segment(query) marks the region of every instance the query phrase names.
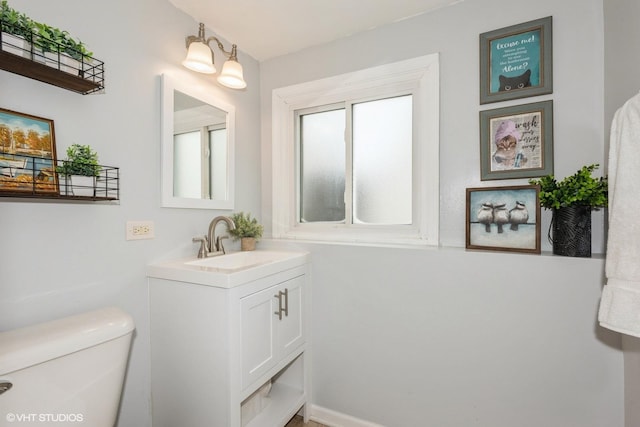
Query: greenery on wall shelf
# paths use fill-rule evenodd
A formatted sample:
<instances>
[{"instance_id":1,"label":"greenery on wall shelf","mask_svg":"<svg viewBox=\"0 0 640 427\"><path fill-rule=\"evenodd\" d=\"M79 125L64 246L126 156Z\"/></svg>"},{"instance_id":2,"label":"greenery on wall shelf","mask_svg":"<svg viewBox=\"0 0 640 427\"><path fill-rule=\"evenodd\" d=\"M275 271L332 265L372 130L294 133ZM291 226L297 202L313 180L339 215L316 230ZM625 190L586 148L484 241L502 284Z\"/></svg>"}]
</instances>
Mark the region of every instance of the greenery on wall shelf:
<instances>
[{"instance_id":1,"label":"greenery on wall shelf","mask_svg":"<svg viewBox=\"0 0 640 427\"><path fill-rule=\"evenodd\" d=\"M6 0L3 0L0 4L0 19L2 22L2 31L6 33L18 36L30 41L33 36L33 21L26 15L17 11L9 6Z\"/></svg>"},{"instance_id":2,"label":"greenery on wall shelf","mask_svg":"<svg viewBox=\"0 0 640 427\"><path fill-rule=\"evenodd\" d=\"M550 209L558 209L562 207L577 206L586 206L595 210L608 206L608 181L607 177L603 177L597 178L592 176L592 172L598 168L599 164L593 164L588 166L584 166L574 174L558 182L553 175L549 175L536 179L529 180L529 184L540 185L540 205L545 208Z\"/></svg>"},{"instance_id":3,"label":"greenery on wall shelf","mask_svg":"<svg viewBox=\"0 0 640 427\"><path fill-rule=\"evenodd\" d=\"M231 215L231 219L234 221L235 229L229 230L229 233L236 239L247 237L252 237L258 239L263 235L263 226L259 224L256 218L252 218L250 213L239 212Z\"/></svg>"},{"instance_id":4,"label":"greenery on wall shelf","mask_svg":"<svg viewBox=\"0 0 640 427\"><path fill-rule=\"evenodd\" d=\"M92 57L93 53L88 51L85 45L80 41L74 40L67 31L64 31L46 24L34 22L34 28L36 35L35 44L44 52L63 53L79 61L88 60Z\"/></svg>"},{"instance_id":5,"label":"greenery on wall shelf","mask_svg":"<svg viewBox=\"0 0 640 427\"><path fill-rule=\"evenodd\" d=\"M68 32L33 20L26 15L17 11L9 6L7 0L3 0L0 4L0 16L2 23L2 31L25 39L25 40L34 44L34 46L43 52L63 53L79 61L90 61L93 55L82 42L73 38Z\"/></svg>"},{"instance_id":6,"label":"greenery on wall shelf","mask_svg":"<svg viewBox=\"0 0 640 427\"><path fill-rule=\"evenodd\" d=\"M102 167L98 163L98 154L88 145L74 144L66 149L67 159L60 161L60 164L56 168L56 172L61 175L72 175L95 176L99 176Z\"/></svg>"}]
</instances>

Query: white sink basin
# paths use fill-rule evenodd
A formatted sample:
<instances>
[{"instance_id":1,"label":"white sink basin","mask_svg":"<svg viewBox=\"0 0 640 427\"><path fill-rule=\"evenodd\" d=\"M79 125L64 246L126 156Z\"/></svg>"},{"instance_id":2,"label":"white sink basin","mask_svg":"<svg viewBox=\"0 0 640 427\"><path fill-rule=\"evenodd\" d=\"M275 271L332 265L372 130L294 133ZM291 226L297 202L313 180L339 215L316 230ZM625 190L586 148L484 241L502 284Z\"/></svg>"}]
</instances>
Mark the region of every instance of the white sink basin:
<instances>
[{"instance_id":1,"label":"white sink basin","mask_svg":"<svg viewBox=\"0 0 640 427\"><path fill-rule=\"evenodd\" d=\"M200 259L194 258L169 261L152 264L147 267L147 276L156 278L186 282L218 287L229 288L244 284L282 271L304 265L308 262L308 252L302 252L260 250L242 252L236 252L209 258Z\"/></svg>"},{"instance_id":2,"label":"white sink basin","mask_svg":"<svg viewBox=\"0 0 640 427\"><path fill-rule=\"evenodd\" d=\"M232 272L257 266L262 264L275 262L279 260L285 259L290 256L290 252L262 251L248 251L244 252L238 252L186 262L187 265L190 265L215 269L219 271Z\"/></svg>"}]
</instances>

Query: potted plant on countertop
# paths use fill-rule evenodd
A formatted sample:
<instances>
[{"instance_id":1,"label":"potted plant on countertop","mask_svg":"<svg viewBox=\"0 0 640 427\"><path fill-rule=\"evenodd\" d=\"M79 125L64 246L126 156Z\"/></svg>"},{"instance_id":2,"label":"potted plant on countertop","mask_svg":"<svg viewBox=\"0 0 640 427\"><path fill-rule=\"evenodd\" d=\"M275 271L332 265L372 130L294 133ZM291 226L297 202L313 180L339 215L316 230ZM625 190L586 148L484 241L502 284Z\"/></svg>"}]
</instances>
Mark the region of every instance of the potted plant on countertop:
<instances>
[{"instance_id":1,"label":"potted plant on countertop","mask_svg":"<svg viewBox=\"0 0 640 427\"><path fill-rule=\"evenodd\" d=\"M259 238L262 237L263 231L263 226L259 224L256 218L252 218L250 213L239 212L231 215L231 218L235 225L235 229L229 231L234 240L241 239L241 251L248 251L255 250L255 245Z\"/></svg>"},{"instance_id":2,"label":"potted plant on countertop","mask_svg":"<svg viewBox=\"0 0 640 427\"><path fill-rule=\"evenodd\" d=\"M62 195L86 196L95 197L96 179L99 175L102 168L98 163L98 154L88 145L74 144L66 149L67 159L59 161L56 170L60 178L64 178L64 184L60 184L60 191Z\"/></svg>"},{"instance_id":3,"label":"potted plant on countertop","mask_svg":"<svg viewBox=\"0 0 640 427\"><path fill-rule=\"evenodd\" d=\"M552 174L536 179L531 179L528 183L540 186L540 206L553 210L549 233L549 239L553 246L553 253L557 255L580 257L591 257L591 210L608 207L608 177L593 177L592 172L599 167L597 163L588 166L584 166L573 175L558 182Z\"/></svg>"}]
</instances>

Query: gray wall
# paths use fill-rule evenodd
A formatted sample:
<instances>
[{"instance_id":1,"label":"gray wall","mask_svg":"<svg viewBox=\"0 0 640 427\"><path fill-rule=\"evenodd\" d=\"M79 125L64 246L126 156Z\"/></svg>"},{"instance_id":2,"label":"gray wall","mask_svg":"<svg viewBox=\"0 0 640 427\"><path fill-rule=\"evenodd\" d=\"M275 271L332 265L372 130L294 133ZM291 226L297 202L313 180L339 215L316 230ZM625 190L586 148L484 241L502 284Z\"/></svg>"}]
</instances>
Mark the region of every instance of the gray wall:
<instances>
[{"instance_id":1,"label":"gray wall","mask_svg":"<svg viewBox=\"0 0 640 427\"><path fill-rule=\"evenodd\" d=\"M370 247L321 244L294 244L313 252L313 330L314 334L313 401L317 405L389 426L435 425L440 426L623 426L623 364L619 335L596 326L596 315L603 279L603 258L579 259L499 253L476 253L464 251L464 201L466 187L524 184L525 180L480 182L478 110L550 99L554 100L555 174L563 178L588 163L605 164L603 6L601 1L538 1L534 7L526 1L474 0L365 33L261 63L263 217L268 224L271 206L271 91L276 88L439 51L441 64L440 248L424 249ZM551 15L554 21L554 94L479 107L478 99L478 35L483 32ZM604 253L603 212L594 215L594 253ZM543 212L543 250L550 250L545 236L551 213Z\"/></svg>"},{"instance_id":2,"label":"gray wall","mask_svg":"<svg viewBox=\"0 0 640 427\"><path fill-rule=\"evenodd\" d=\"M595 326L594 319L600 292L601 261L472 252L449 249L430 251L365 248L355 249L344 246L309 245L313 259L313 400L315 404L387 426L455 426L582 427L622 426L622 369L617 337Z\"/></svg>"}]
</instances>

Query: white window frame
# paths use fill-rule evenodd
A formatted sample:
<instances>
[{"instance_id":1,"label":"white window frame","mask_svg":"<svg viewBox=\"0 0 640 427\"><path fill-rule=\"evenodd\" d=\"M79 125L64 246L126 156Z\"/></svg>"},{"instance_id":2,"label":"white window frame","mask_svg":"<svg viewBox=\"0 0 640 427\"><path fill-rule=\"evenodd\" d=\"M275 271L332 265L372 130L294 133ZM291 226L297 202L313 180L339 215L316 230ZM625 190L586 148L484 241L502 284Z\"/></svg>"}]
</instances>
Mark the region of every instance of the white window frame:
<instances>
[{"instance_id":1,"label":"white window frame","mask_svg":"<svg viewBox=\"0 0 640 427\"><path fill-rule=\"evenodd\" d=\"M437 53L301 84L275 89L272 98L273 127L272 132L272 175L273 213L272 236L277 239L286 239L356 243L438 245L439 217L439 57ZM349 225L332 223L299 223L297 213L298 185L295 111L304 109L343 102L348 99L360 99L387 96L402 93L413 93L414 112L413 121L413 224L388 226Z\"/></svg>"}]
</instances>

